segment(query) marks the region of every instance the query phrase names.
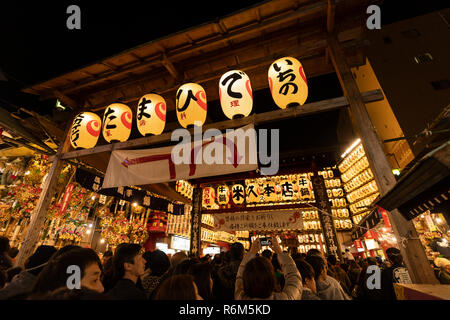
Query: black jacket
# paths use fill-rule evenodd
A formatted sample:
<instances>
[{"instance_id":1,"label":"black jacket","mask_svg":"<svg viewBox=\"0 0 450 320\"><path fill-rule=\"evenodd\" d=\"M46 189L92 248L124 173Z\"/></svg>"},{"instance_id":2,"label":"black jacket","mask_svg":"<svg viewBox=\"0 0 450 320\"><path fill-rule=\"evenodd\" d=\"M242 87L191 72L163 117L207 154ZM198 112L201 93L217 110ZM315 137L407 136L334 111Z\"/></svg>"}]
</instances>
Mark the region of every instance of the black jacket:
<instances>
[{"instance_id":1,"label":"black jacket","mask_svg":"<svg viewBox=\"0 0 450 320\"><path fill-rule=\"evenodd\" d=\"M146 300L146 295L142 290L138 289L135 283L128 279L120 279L115 285L107 294L111 299L116 300Z\"/></svg>"}]
</instances>

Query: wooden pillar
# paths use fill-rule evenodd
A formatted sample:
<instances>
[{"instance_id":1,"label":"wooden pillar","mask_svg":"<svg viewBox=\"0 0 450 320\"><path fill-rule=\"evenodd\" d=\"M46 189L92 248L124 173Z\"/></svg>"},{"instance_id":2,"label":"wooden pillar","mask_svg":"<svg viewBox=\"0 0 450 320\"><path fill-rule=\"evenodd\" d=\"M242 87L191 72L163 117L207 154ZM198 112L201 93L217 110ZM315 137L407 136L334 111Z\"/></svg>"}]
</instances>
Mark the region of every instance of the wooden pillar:
<instances>
[{"instance_id":1,"label":"wooden pillar","mask_svg":"<svg viewBox=\"0 0 450 320\"><path fill-rule=\"evenodd\" d=\"M198 257L200 256L201 246L201 220L202 212L201 214L202 208L202 188L198 185L194 187L193 194L191 218L191 224L190 245L190 249L189 253L194 255Z\"/></svg>"},{"instance_id":2,"label":"wooden pillar","mask_svg":"<svg viewBox=\"0 0 450 320\"><path fill-rule=\"evenodd\" d=\"M339 261L343 262L342 251L341 247L338 240L336 231L334 226L334 222L332 216L330 203L328 197L326 188L323 177L317 174L317 170L314 176L311 177L315 198L317 208L320 209L318 213L321 226L324 237L327 254L331 254L335 256ZM323 211L328 212L328 215L322 212Z\"/></svg>"},{"instance_id":3,"label":"wooden pillar","mask_svg":"<svg viewBox=\"0 0 450 320\"><path fill-rule=\"evenodd\" d=\"M369 116L356 82L346 61L345 56L335 35L328 35L328 49L330 57L344 93L348 101L353 125L361 140L381 195L386 194L396 183L396 181ZM423 247L412 222L405 219L398 210L394 210L388 213L388 214L404 260L408 268L411 278L414 283L423 283L436 284L438 282L428 261Z\"/></svg>"},{"instance_id":4,"label":"wooden pillar","mask_svg":"<svg viewBox=\"0 0 450 320\"><path fill-rule=\"evenodd\" d=\"M70 126L68 126L65 132L65 140L61 143L55 156L54 157L53 162L48 175L46 179L36 206L31 217L27 232L19 252L16 262L16 266L23 266L27 258L32 254L39 239L39 234L43 226L46 214L48 210L51 200L55 193L59 175L63 166L63 161L60 160L63 153L68 151L70 146Z\"/></svg>"}]
</instances>

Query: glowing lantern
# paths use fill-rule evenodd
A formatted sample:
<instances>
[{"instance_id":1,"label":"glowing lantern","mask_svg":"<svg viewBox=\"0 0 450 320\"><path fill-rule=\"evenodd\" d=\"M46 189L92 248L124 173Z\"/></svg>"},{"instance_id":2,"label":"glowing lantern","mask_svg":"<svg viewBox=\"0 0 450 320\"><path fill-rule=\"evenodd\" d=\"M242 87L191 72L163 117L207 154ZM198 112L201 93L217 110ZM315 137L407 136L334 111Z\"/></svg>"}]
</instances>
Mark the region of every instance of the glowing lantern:
<instances>
[{"instance_id":1,"label":"glowing lantern","mask_svg":"<svg viewBox=\"0 0 450 320\"><path fill-rule=\"evenodd\" d=\"M200 122L201 126L205 122L207 113L207 102L205 90L199 85L195 83L188 83L182 85L178 90L176 96L176 105L177 117L180 124L185 128L189 126L195 125L195 122Z\"/></svg>"},{"instance_id":2,"label":"glowing lantern","mask_svg":"<svg viewBox=\"0 0 450 320\"><path fill-rule=\"evenodd\" d=\"M259 202L259 195L257 182L256 184L254 180L249 180L251 181L246 182L246 190L245 195L246 193L246 199L247 203L255 203Z\"/></svg>"},{"instance_id":3,"label":"glowing lantern","mask_svg":"<svg viewBox=\"0 0 450 320\"><path fill-rule=\"evenodd\" d=\"M280 184L281 190L281 196L282 200L286 201L290 201L293 200L295 195L294 190L294 185L290 179L286 179L288 178L281 180Z\"/></svg>"},{"instance_id":4,"label":"glowing lantern","mask_svg":"<svg viewBox=\"0 0 450 320\"><path fill-rule=\"evenodd\" d=\"M150 135L151 134L158 135L162 133L164 129L166 120L166 103L163 97L156 94L147 94L142 97L139 101L138 105L136 118L137 122L137 127L140 133L144 136Z\"/></svg>"},{"instance_id":5,"label":"glowing lantern","mask_svg":"<svg viewBox=\"0 0 450 320\"><path fill-rule=\"evenodd\" d=\"M209 208L213 207L215 199L215 193L213 188L211 187L206 187L204 188L203 189L203 198L202 196L203 207Z\"/></svg>"},{"instance_id":6,"label":"glowing lantern","mask_svg":"<svg viewBox=\"0 0 450 320\"><path fill-rule=\"evenodd\" d=\"M271 180L267 179L263 184L262 188L263 190L264 198L264 202L275 202L277 199L277 195L275 191L275 182Z\"/></svg>"},{"instance_id":7,"label":"glowing lantern","mask_svg":"<svg viewBox=\"0 0 450 320\"><path fill-rule=\"evenodd\" d=\"M91 148L95 146L98 140L100 134L101 128L101 120L99 116L94 113L88 112L84 112L77 115L73 122L71 130L70 141L73 148Z\"/></svg>"},{"instance_id":8,"label":"glowing lantern","mask_svg":"<svg viewBox=\"0 0 450 320\"><path fill-rule=\"evenodd\" d=\"M312 198L312 184L310 180L304 177L302 177L298 180L299 190L299 196L301 200L311 200Z\"/></svg>"},{"instance_id":9,"label":"glowing lantern","mask_svg":"<svg viewBox=\"0 0 450 320\"><path fill-rule=\"evenodd\" d=\"M272 96L276 104L282 109L284 109L289 106L303 105L307 98L308 94L308 89L306 77L301 63L296 59L292 57L285 57L275 61L270 67L268 73L269 84Z\"/></svg>"},{"instance_id":10,"label":"glowing lantern","mask_svg":"<svg viewBox=\"0 0 450 320\"><path fill-rule=\"evenodd\" d=\"M108 142L122 142L128 140L131 132L132 122L132 111L127 105L119 103L115 103L108 106L105 111L103 119L103 135L104 139Z\"/></svg>"},{"instance_id":11,"label":"glowing lantern","mask_svg":"<svg viewBox=\"0 0 450 320\"><path fill-rule=\"evenodd\" d=\"M227 185L220 185L217 189L217 197L218 201L217 201L219 205L224 205L228 204L230 196L229 191L229 189Z\"/></svg>"},{"instance_id":12,"label":"glowing lantern","mask_svg":"<svg viewBox=\"0 0 450 320\"><path fill-rule=\"evenodd\" d=\"M253 101L252 96L252 91L249 77L243 71L237 70L233 70L223 74L219 82L219 95L222 109L226 117L230 119L248 116L251 113Z\"/></svg>"},{"instance_id":13,"label":"glowing lantern","mask_svg":"<svg viewBox=\"0 0 450 320\"><path fill-rule=\"evenodd\" d=\"M245 199L245 187L240 184L234 184L232 188L232 196L233 202L237 205L239 205L243 203Z\"/></svg>"}]
</instances>

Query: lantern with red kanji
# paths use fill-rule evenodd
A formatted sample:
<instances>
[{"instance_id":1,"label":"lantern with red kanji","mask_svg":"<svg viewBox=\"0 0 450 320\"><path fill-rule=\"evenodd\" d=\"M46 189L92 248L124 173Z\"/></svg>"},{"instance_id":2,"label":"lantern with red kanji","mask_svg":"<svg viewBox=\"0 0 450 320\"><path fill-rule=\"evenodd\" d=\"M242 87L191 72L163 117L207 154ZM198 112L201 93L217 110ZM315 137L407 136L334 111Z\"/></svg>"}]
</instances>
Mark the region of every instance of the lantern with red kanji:
<instances>
[{"instance_id":1,"label":"lantern with red kanji","mask_svg":"<svg viewBox=\"0 0 450 320\"><path fill-rule=\"evenodd\" d=\"M164 129L166 120L166 103L163 97L159 95L155 94L147 94L142 97L139 101L137 109L136 119L137 123L137 127L139 131L143 136L154 135L158 135L162 133Z\"/></svg>"},{"instance_id":2,"label":"lantern with red kanji","mask_svg":"<svg viewBox=\"0 0 450 320\"><path fill-rule=\"evenodd\" d=\"M178 120L182 127L186 128L195 125L203 125L206 119L207 111L207 102L206 93L202 86L198 84L194 83L186 83L181 86L177 91L176 98L176 108L177 116Z\"/></svg>"},{"instance_id":3,"label":"lantern with red kanji","mask_svg":"<svg viewBox=\"0 0 450 320\"><path fill-rule=\"evenodd\" d=\"M202 201L203 207L210 208L211 208L214 206L215 202L215 193L214 188L210 187L205 187L204 189L203 187L203 192Z\"/></svg>"},{"instance_id":4,"label":"lantern with red kanji","mask_svg":"<svg viewBox=\"0 0 450 320\"><path fill-rule=\"evenodd\" d=\"M231 70L220 77L219 86L219 95L222 109L226 117L231 119L248 116L251 112L253 103L252 90L249 77L245 72L238 70Z\"/></svg>"},{"instance_id":5,"label":"lantern with red kanji","mask_svg":"<svg viewBox=\"0 0 450 320\"><path fill-rule=\"evenodd\" d=\"M82 112L76 116L72 124L70 136L70 140L72 147L76 149L81 148L93 148L96 144L98 140L100 134L101 128L101 121L100 117L96 114L91 112Z\"/></svg>"},{"instance_id":6,"label":"lantern with red kanji","mask_svg":"<svg viewBox=\"0 0 450 320\"><path fill-rule=\"evenodd\" d=\"M306 77L301 62L292 57L285 57L277 60L270 66L268 73L268 77L270 89L273 98L278 107L284 109L289 106L294 106L303 105L307 98L308 94L308 89Z\"/></svg>"},{"instance_id":7,"label":"lantern with red kanji","mask_svg":"<svg viewBox=\"0 0 450 320\"><path fill-rule=\"evenodd\" d=\"M103 119L103 135L104 139L108 142L122 142L128 140L131 132L132 124L132 111L127 105L119 103L113 103L106 108Z\"/></svg>"}]
</instances>

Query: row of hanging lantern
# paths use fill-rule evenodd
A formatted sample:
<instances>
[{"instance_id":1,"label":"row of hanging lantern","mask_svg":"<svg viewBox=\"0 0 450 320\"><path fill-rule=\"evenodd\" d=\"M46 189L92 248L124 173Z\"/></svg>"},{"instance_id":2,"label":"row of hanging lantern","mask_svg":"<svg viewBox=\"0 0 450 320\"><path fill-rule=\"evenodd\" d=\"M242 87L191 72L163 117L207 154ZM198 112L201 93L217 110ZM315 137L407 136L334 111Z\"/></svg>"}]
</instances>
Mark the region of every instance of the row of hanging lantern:
<instances>
[{"instance_id":1,"label":"row of hanging lantern","mask_svg":"<svg viewBox=\"0 0 450 320\"><path fill-rule=\"evenodd\" d=\"M101 131L105 140L109 143L127 141L130 135L133 121L132 111L127 105L120 103L113 103L106 108L102 122L99 116L91 112L83 112L77 115L72 124L70 139L72 147L76 149L83 148L91 148L96 145ZM292 57L285 57L275 61L269 68L268 73L269 86L274 102L282 109L291 106L303 105L308 95L308 89L306 77L301 64L298 60ZM226 117L230 119L248 116L252 112L253 102L252 88L249 77L245 72L238 70L230 70L219 79L219 97L222 109ZM179 123L185 128L192 126L197 123L204 124L207 113L207 100L206 93L203 87L195 83L185 83L176 91L176 112ZM166 102L162 96L152 93L143 96L138 103L136 118L137 128L141 135L158 135L163 132L166 121Z\"/></svg>"}]
</instances>

